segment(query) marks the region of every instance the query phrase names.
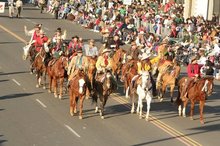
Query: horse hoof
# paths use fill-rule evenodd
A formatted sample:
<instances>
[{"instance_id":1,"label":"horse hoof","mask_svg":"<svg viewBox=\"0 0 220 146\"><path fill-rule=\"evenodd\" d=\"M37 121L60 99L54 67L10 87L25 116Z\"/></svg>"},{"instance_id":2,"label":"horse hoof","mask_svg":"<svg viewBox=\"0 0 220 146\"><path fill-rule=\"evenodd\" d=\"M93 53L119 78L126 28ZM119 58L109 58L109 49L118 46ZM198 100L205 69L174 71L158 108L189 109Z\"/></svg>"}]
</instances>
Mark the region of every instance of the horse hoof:
<instances>
[{"instance_id":1,"label":"horse hoof","mask_svg":"<svg viewBox=\"0 0 220 146\"><path fill-rule=\"evenodd\" d=\"M200 122L203 126L205 123L202 119Z\"/></svg>"},{"instance_id":2,"label":"horse hoof","mask_svg":"<svg viewBox=\"0 0 220 146\"><path fill-rule=\"evenodd\" d=\"M31 76L33 73L34 72L30 72Z\"/></svg>"},{"instance_id":3,"label":"horse hoof","mask_svg":"<svg viewBox=\"0 0 220 146\"><path fill-rule=\"evenodd\" d=\"M101 119L104 119L104 116L101 116Z\"/></svg>"},{"instance_id":4,"label":"horse hoof","mask_svg":"<svg viewBox=\"0 0 220 146\"><path fill-rule=\"evenodd\" d=\"M193 117L190 117L190 120L194 120Z\"/></svg>"},{"instance_id":5,"label":"horse hoof","mask_svg":"<svg viewBox=\"0 0 220 146\"><path fill-rule=\"evenodd\" d=\"M172 98L171 99L171 103L173 103L174 102Z\"/></svg>"},{"instance_id":6,"label":"horse hoof","mask_svg":"<svg viewBox=\"0 0 220 146\"><path fill-rule=\"evenodd\" d=\"M163 100L163 98L160 98L160 102L164 101Z\"/></svg>"},{"instance_id":7,"label":"horse hoof","mask_svg":"<svg viewBox=\"0 0 220 146\"><path fill-rule=\"evenodd\" d=\"M134 114L134 111L131 111L131 114Z\"/></svg>"},{"instance_id":8,"label":"horse hoof","mask_svg":"<svg viewBox=\"0 0 220 146\"><path fill-rule=\"evenodd\" d=\"M183 115L184 118L186 118L186 115Z\"/></svg>"},{"instance_id":9,"label":"horse hoof","mask_svg":"<svg viewBox=\"0 0 220 146\"><path fill-rule=\"evenodd\" d=\"M71 114L69 115L74 116L74 113L72 112L69 113Z\"/></svg>"},{"instance_id":10,"label":"horse hoof","mask_svg":"<svg viewBox=\"0 0 220 146\"><path fill-rule=\"evenodd\" d=\"M148 123L149 119L149 118L145 118L145 119Z\"/></svg>"},{"instance_id":11,"label":"horse hoof","mask_svg":"<svg viewBox=\"0 0 220 146\"><path fill-rule=\"evenodd\" d=\"M63 96L59 95L59 99L62 99L62 97Z\"/></svg>"},{"instance_id":12,"label":"horse hoof","mask_svg":"<svg viewBox=\"0 0 220 146\"><path fill-rule=\"evenodd\" d=\"M139 116L139 119L142 119L142 116Z\"/></svg>"},{"instance_id":13,"label":"horse hoof","mask_svg":"<svg viewBox=\"0 0 220 146\"><path fill-rule=\"evenodd\" d=\"M39 85L37 83L36 88L39 88Z\"/></svg>"},{"instance_id":14,"label":"horse hoof","mask_svg":"<svg viewBox=\"0 0 220 146\"><path fill-rule=\"evenodd\" d=\"M46 89L45 85L44 87L43 85L43 89Z\"/></svg>"},{"instance_id":15,"label":"horse hoof","mask_svg":"<svg viewBox=\"0 0 220 146\"><path fill-rule=\"evenodd\" d=\"M79 116L79 119L82 120L84 118L81 116Z\"/></svg>"},{"instance_id":16,"label":"horse hoof","mask_svg":"<svg viewBox=\"0 0 220 146\"><path fill-rule=\"evenodd\" d=\"M57 98L59 96L56 94L54 94L54 97Z\"/></svg>"}]
</instances>

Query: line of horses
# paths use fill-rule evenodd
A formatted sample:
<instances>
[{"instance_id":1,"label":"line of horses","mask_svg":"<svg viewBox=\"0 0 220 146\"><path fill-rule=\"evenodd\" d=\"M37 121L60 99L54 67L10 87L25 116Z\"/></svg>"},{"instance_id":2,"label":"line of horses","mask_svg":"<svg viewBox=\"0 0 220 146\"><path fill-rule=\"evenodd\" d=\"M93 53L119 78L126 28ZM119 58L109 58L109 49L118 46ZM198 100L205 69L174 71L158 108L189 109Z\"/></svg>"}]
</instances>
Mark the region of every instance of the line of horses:
<instances>
[{"instance_id":1,"label":"line of horses","mask_svg":"<svg viewBox=\"0 0 220 146\"><path fill-rule=\"evenodd\" d=\"M135 113L135 104L138 100L136 111L142 119L143 107L143 100L146 99L147 107L146 119L148 121L151 101L153 97L153 83L152 85L153 78L156 74L152 74L147 71L142 72L139 76L137 64L138 60L131 59L124 64L122 64L122 60L126 52L122 49L118 49L114 54L112 58L113 60L112 70L102 74L99 81L96 77L96 58L87 57L89 63L87 71L80 70L79 72L70 83L69 87L68 87L70 99L70 115L72 116L77 113L77 103L79 99L79 119L83 119L83 103L86 97L91 96L94 103L96 103L95 112L100 112L101 119L104 119L104 108L110 94L116 90L113 83L114 78L124 82L124 90L126 94L126 97L130 97L132 106L131 113ZM185 78L187 77L182 78L177 82L181 68L176 61L174 64L171 71L167 71L162 74L160 85L157 89L157 94L160 101L162 101L164 97L166 89L169 85L170 91L171 102L174 102L173 97L174 87L178 85L178 95L176 99L180 116L186 116L185 111L187 104L190 100L191 104L190 116L192 120L195 102L199 101L200 105L200 122L204 125L203 109L206 98L212 94L213 88L213 77L205 77L196 82L191 85L187 95L187 100L182 101L181 97L181 93L185 84ZM23 60L26 60L29 56L31 64L31 72L34 68L37 78L37 82L36 87L44 86L42 87L46 90L46 74L49 78L49 93L53 92L55 97L62 99L63 91L63 86L65 78L68 78L66 71L68 67L69 57L65 52L56 60L47 60L47 53L43 48L38 54L34 53L35 48L28 46L24 48ZM153 70L161 65L160 62L153 66ZM98 98L100 103L98 108ZM58 88L59 83L59 93L57 92ZM43 77L43 83L41 82Z\"/></svg>"}]
</instances>

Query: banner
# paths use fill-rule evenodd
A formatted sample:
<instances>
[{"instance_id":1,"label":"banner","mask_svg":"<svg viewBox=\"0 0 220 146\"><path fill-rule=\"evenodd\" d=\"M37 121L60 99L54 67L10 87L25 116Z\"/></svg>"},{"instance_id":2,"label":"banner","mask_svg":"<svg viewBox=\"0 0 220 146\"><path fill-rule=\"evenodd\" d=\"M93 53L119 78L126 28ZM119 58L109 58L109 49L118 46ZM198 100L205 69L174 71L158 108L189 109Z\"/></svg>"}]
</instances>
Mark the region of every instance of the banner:
<instances>
[{"instance_id":1,"label":"banner","mask_svg":"<svg viewBox=\"0 0 220 146\"><path fill-rule=\"evenodd\" d=\"M131 5L132 4L132 0L123 0L123 4L126 5Z\"/></svg>"},{"instance_id":2,"label":"banner","mask_svg":"<svg viewBox=\"0 0 220 146\"><path fill-rule=\"evenodd\" d=\"M4 13L5 6L5 2L0 2L0 13Z\"/></svg>"}]
</instances>

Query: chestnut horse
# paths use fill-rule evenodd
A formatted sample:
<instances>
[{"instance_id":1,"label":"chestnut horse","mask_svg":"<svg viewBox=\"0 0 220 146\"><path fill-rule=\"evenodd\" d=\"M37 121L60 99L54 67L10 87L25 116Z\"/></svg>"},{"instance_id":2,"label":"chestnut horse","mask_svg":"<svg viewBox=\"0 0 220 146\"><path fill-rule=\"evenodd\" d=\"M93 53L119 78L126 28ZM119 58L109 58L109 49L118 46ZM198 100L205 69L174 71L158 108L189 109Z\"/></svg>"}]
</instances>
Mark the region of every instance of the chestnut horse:
<instances>
[{"instance_id":1,"label":"chestnut horse","mask_svg":"<svg viewBox=\"0 0 220 146\"><path fill-rule=\"evenodd\" d=\"M70 100L70 115L73 116L75 112L76 114L77 112L77 103L78 99L80 99L80 103L79 108L80 108L79 115L79 119L80 119L84 118L82 117L83 103L85 98L87 85L86 84L86 76L83 71L79 71L79 72L70 82L69 90Z\"/></svg>"},{"instance_id":2,"label":"chestnut horse","mask_svg":"<svg viewBox=\"0 0 220 146\"><path fill-rule=\"evenodd\" d=\"M124 56L126 52L121 48L117 50L116 51L113 56L112 59L113 60L112 63L112 72L116 79L118 80L118 76L120 72L122 67L122 63Z\"/></svg>"},{"instance_id":3,"label":"chestnut horse","mask_svg":"<svg viewBox=\"0 0 220 146\"><path fill-rule=\"evenodd\" d=\"M115 87L113 83L114 81L113 82L113 77L111 73L111 71L107 70L105 74L104 75L100 75L100 80L98 80L94 79L93 84L94 84L93 87L94 87L93 89L94 93L92 95L93 102L97 103L96 104L95 112L97 113L98 111L100 112L100 115L103 120L104 118L104 108L108 99L109 95L118 87ZM100 110L99 110L98 105L98 98L100 101Z\"/></svg>"},{"instance_id":4,"label":"chestnut horse","mask_svg":"<svg viewBox=\"0 0 220 146\"><path fill-rule=\"evenodd\" d=\"M96 70L96 64L97 58L87 57L88 61L88 63L87 76L90 83L91 84L87 86L91 86L91 89L93 89L93 82ZM87 88L86 95L86 97L88 97L90 93L89 90L89 88Z\"/></svg>"},{"instance_id":5,"label":"chestnut horse","mask_svg":"<svg viewBox=\"0 0 220 146\"><path fill-rule=\"evenodd\" d=\"M68 58L64 56L60 56L60 58L54 62L54 60L51 60L48 65L47 70L50 81L49 84L49 92L51 93L53 89L54 93L54 95L56 99L58 95L57 94L57 89L58 81L56 80L59 80L59 88L60 90L59 95L59 99L63 98L62 97L63 91L63 84L66 70L68 66Z\"/></svg>"},{"instance_id":6,"label":"chestnut horse","mask_svg":"<svg viewBox=\"0 0 220 146\"><path fill-rule=\"evenodd\" d=\"M213 82L214 78L212 77L204 77L200 79L194 83L192 81L192 83L188 85L187 97L185 101L182 101L181 98L182 92L186 82L186 80L184 80L188 77L184 77L180 79L178 83L178 96L176 101L178 105L179 117L182 114L183 117L187 117L186 116L185 112L188 101L192 102L191 103L190 116L191 120L193 120L193 114L194 110L195 102L199 101L200 119L200 123L204 125L203 110L205 103L206 98L211 95L213 91L213 87L214 83ZM183 109L181 106L183 103Z\"/></svg>"},{"instance_id":7,"label":"chestnut horse","mask_svg":"<svg viewBox=\"0 0 220 146\"><path fill-rule=\"evenodd\" d=\"M165 92L168 85L170 88L170 94L172 104L173 102L173 94L176 83L176 81L180 73L181 69L181 67L176 63L175 63L171 71L167 71L163 74L161 78L161 82L158 91L159 91L159 95L158 97L160 101L162 101L164 97Z\"/></svg>"},{"instance_id":8,"label":"chestnut horse","mask_svg":"<svg viewBox=\"0 0 220 146\"><path fill-rule=\"evenodd\" d=\"M37 82L36 86L38 89L41 85L41 77L43 77L44 81L43 89L46 89L46 67L44 63L45 55L46 53L44 49L42 48L40 52L37 54L35 58L32 67L33 65L33 67L36 71L37 78Z\"/></svg>"}]
</instances>

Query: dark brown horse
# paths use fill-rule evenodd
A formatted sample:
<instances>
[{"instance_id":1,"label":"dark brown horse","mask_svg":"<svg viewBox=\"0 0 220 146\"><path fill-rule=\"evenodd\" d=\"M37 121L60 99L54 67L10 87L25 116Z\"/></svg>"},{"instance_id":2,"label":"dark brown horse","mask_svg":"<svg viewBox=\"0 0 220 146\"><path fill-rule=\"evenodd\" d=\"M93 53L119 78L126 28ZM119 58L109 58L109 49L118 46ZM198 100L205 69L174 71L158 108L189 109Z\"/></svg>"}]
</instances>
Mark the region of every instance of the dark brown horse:
<instances>
[{"instance_id":1,"label":"dark brown horse","mask_svg":"<svg viewBox=\"0 0 220 146\"><path fill-rule=\"evenodd\" d=\"M180 73L181 69L181 67L177 64L175 64L171 70L167 71L163 74L161 78L161 82L158 90L159 94L158 98L159 98L160 101L162 101L164 97L165 92L168 85L170 88L170 94L172 104L173 102L173 94L176 83L176 81Z\"/></svg>"},{"instance_id":2,"label":"dark brown horse","mask_svg":"<svg viewBox=\"0 0 220 146\"><path fill-rule=\"evenodd\" d=\"M50 81L49 84L49 92L52 92L53 89L55 98L57 98L58 95L57 92L58 79L59 81L59 88L60 90L59 95L59 99L63 98L62 97L63 91L63 84L66 70L68 66L68 58L64 56L61 56L59 59L54 62L54 60L51 60L48 65L47 70Z\"/></svg>"},{"instance_id":3,"label":"dark brown horse","mask_svg":"<svg viewBox=\"0 0 220 146\"><path fill-rule=\"evenodd\" d=\"M79 71L79 73L71 80L69 88L70 102L70 115L73 116L75 112L76 114L77 112L77 102L79 98L80 102L79 107L80 108L79 115L79 119L80 119L84 118L82 117L83 109L83 103L85 98L86 92L86 76L83 71Z\"/></svg>"},{"instance_id":4,"label":"dark brown horse","mask_svg":"<svg viewBox=\"0 0 220 146\"><path fill-rule=\"evenodd\" d=\"M113 82L113 77L110 71L105 71L107 72L103 75L101 75L100 80L96 80L96 78L93 83L94 84L93 87L94 87L93 89L94 93L92 95L93 102L97 103L96 104L95 112L97 113L98 111L100 112L100 115L103 120L104 118L104 108L108 99L109 95L118 87L115 87L113 83L114 81ZM100 110L99 110L98 105L98 98L100 101Z\"/></svg>"},{"instance_id":5,"label":"dark brown horse","mask_svg":"<svg viewBox=\"0 0 220 146\"><path fill-rule=\"evenodd\" d=\"M34 60L33 65L32 65L36 72L37 80L36 88L37 87L38 89L41 85L41 78L42 76L44 80L43 89L46 89L46 67L44 63L45 55L46 53L44 49L41 49L41 50L36 56Z\"/></svg>"},{"instance_id":6,"label":"dark brown horse","mask_svg":"<svg viewBox=\"0 0 220 146\"><path fill-rule=\"evenodd\" d=\"M112 63L112 72L116 79L118 80L118 76L121 70L123 64L122 63L124 56L126 52L121 48L117 50L116 51L113 56L112 59L113 60Z\"/></svg>"},{"instance_id":7,"label":"dark brown horse","mask_svg":"<svg viewBox=\"0 0 220 146\"><path fill-rule=\"evenodd\" d=\"M182 101L181 95L183 94L182 92L186 82L186 80L184 80L188 77L184 77L180 79L178 83L179 88L178 89L179 95L178 93L177 101L176 101L179 107L178 106L179 116L187 117L186 116L185 112L188 101L190 101L191 102L190 117L193 121L193 117L194 107L196 102L199 102L200 118L201 125L202 124L204 124L203 111L203 110L205 103L206 98L212 94L213 90L213 82L214 78L212 77L206 77L202 78L195 82L190 82L192 83L188 85L187 97L185 101ZM183 103L183 108L181 108L181 106Z\"/></svg>"}]
</instances>

